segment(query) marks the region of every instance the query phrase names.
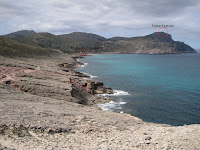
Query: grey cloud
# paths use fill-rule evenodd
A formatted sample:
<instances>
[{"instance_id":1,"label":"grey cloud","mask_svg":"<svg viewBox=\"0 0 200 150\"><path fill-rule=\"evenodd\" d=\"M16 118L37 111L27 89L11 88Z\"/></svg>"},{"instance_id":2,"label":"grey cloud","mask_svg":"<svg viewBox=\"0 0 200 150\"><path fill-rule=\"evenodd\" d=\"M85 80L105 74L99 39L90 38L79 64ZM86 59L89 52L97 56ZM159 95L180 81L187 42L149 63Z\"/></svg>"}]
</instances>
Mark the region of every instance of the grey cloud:
<instances>
[{"instance_id":1,"label":"grey cloud","mask_svg":"<svg viewBox=\"0 0 200 150\"><path fill-rule=\"evenodd\" d=\"M18 30L27 29L32 29L41 32L50 32L56 34L61 34L78 31L98 33L107 37L124 35L122 36L133 36L149 34L149 33L158 31L150 26L153 24L175 24L175 30L173 30L172 34L179 34L181 39L182 35L200 38L197 34L200 30L199 20L197 16L200 12L200 0L161 0L157 1L153 0L145 0L141 1L137 0L103 0L99 1L89 0L76 0L72 1L68 0L28 0L24 1L20 0L0 0L0 34L4 34Z\"/></svg>"},{"instance_id":2,"label":"grey cloud","mask_svg":"<svg viewBox=\"0 0 200 150\"><path fill-rule=\"evenodd\" d=\"M27 5L23 3L16 3L10 0L6 0L8 1L0 1L0 11L1 15L23 15L23 16L31 11L31 7L30 7Z\"/></svg>"},{"instance_id":3,"label":"grey cloud","mask_svg":"<svg viewBox=\"0 0 200 150\"><path fill-rule=\"evenodd\" d=\"M135 13L139 11L141 14L152 16L167 16L178 13L182 13L182 12L186 11L187 8L195 6L198 4L199 4L199 0L158 0L160 1L150 0L141 1L133 0L125 0L122 2L121 0L117 0L123 5L125 4L128 9L133 9Z\"/></svg>"}]
</instances>

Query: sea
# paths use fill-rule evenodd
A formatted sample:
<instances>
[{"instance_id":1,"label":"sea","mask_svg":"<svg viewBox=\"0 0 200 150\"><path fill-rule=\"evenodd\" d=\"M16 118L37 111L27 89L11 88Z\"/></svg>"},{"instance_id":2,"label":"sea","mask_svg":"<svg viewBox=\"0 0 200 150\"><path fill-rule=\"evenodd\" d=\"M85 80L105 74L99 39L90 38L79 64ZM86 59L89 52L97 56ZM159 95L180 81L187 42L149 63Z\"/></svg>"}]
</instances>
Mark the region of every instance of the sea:
<instances>
[{"instance_id":1,"label":"sea","mask_svg":"<svg viewBox=\"0 0 200 150\"><path fill-rule=\"evenodd\" d=\"M104 82L105 85L114 89L114 94L105 94L102 96L108 97L112 100L111 102L97 105L106 111L112 111L122 113L127 113L137 117L147 122L166 124L177 126L181 125L198 124L200 123L200 53L195 53L191 54L186 54L153 55L135 54L102 54L90 56L77 60L84 63L83 67L76 69L79 71L89 75L96 80Z\"/></svg>"}]
</instances>

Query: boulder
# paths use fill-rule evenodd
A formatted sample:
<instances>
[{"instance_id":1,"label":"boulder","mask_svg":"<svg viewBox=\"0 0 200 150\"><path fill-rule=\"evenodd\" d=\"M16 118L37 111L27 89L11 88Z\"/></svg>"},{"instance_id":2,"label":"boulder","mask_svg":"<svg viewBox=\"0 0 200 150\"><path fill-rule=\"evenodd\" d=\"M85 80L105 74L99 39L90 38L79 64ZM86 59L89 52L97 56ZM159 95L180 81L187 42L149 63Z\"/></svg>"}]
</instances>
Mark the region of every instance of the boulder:
<instances>
[{"instance_id":1,"label":"boulder","mask_svg":"<svg viewBox=\"0 0 200 150\"><path fill-rule=\"evenodd\" d=\"M96 94L104 94L104 87L102 86L101 86L97 87L98 88L94 91L95 93Z\"/></svg>"},{"instance_id":2,"label":"boulder","mask_svg":"<svg viewBox=\"0 0 200 150\"><path fill-rule=\"evenodd\" d=\"M86 87L87 85L87 81L85 80L80 80L79 82L81 86Z\"/></svg>"},{"instance_id":3,"label":"boulder","mask_svg":"<svg viewBox=\"0 0 200 150\"><path fill-rule=\"evenodd\" d=\"M90 89L91 89L92 85L91 86L91 82L88 82L87 84L87 88Z\"/></svg>"},{"instance_id":4,"label":"boulder","mask_svg":"<svg viewBox=\"0 0 200 150\"><path fill-rule=\"evenodd\" d=\"M89 89L94 89L94 84L96 83L89 81L88 80L87 87Z\"/></svg>"},{"instance_id":5,"label":"boulder","mask_svg":"<svg viewBox=\"0 0 200 150\"><path fill-rule=\"evenodd\" d=\"M113 94L113 90L111 88L107 87L104 88L104 93L111 94Z\"/></svg>"},{"instance_id":6,"label":"boulder","mask_svg":"<svg viewBox=\"0 0 200 150\"><path fill-rule=\"evenodd\" d=\"M68 67L68 64L64 64L63 67L66 68Z\"/></svg>"},{"instance_id":7,"label":"boulder","mask_svg":"<svg viewBox=\"0 0 200 150\"><path fill-rule=\"evenodd\" d=\"M95 87L104 86L103 82L95 81Z\"/></svg>"}]
</instances>

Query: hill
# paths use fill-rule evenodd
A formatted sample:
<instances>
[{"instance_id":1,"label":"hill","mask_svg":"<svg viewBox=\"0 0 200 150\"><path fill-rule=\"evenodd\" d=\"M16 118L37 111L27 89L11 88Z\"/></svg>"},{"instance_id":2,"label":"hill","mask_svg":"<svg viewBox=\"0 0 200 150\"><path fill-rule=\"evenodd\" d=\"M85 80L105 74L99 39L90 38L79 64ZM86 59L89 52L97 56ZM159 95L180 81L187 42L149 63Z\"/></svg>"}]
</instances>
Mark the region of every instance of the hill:
<instances>
[{"instance_id":1,"label":"hill","mask_svg":"<svg viewBox=\"0 0 200 150\"><path fill-rule=\"evenodd\" d=\"M20 43L14 40L2 37L0 37L0 55L8 57L32 57L45 56L49 56L53 54L54 54L58 53L52 50L43 48L31 45L23 44L25 43Z\"/></svg>"},{"instance_id":2,"label":"hill","mask_svg":"<svg viewBox=\"0 0 200 150\"><path fill-rule=\"evenodd\" d=\"M167 36L166 37L167 38L160 38L157 33L154 33L146 36L138 37L127 38L119 37L112 38L108 40L108 41L104 43L104 47L103 49L108 52L112 50L114 52L116 51L122 53L130 53L149 54L165 54L184 53L194 53L196 52L194 49L187 45L182 42L174 41L171 36L170 34L166 35L166 33L162 32L159 34L163 37Z\"/></svg>"},{"instance_id":3,"label":"hill","mask_svg":"<svg viewBox=\"0 0 200 150\"><path fill-rule=\"evenodd\" d=\"M14 39L22 38L27 36L30 35L36 34L36 32L32 30L22 30L20 31L15 32L2 36L4 37Z\"/></svg>"},{"instance_id":4,"label":"hill","mask_svg":"<svg viewBox=\"0 0 200 150\"><path fill-rule=\"evenodd\" d=\"M31 45L38 46L45 48L59 49L63 51L64 52L70 53L75 52L80 49L87 49L87 51L90 51L98 49L102 46L102 42L107 40L105 38L91 33L73 32L75 33L60 35L57 36L49 33L38 33L29 35L22 38L18 38L14 40L16 40L19 42Z\"/></svg>"},{"instance_id":5,"label":"hill","mask_svg":"<svg viewBox=\"0 0 200 150\"><path fill-rule=\"evenodd\" d=\"M65 45L62 44L62 46L65 46L60 48L62 49L66 49L64 50L71 49L72 51L76 51L80 49L85 49L90 52L96 52L96 50L100 49L102 45L103 42L107 40L107 39L101 36L94 34L90 33L78 32L74 32L70 34L66 34L57 36L62 42L63 43L65 43Z\"/></svg>"},{"instance_id":6,"label":"hill","mask_svg":"<svg viewBox=\"0 0 200 150\"><path fill-rule=\"evenodd\" d=\"M160 38L157 33L157 32L149 35L138 37L127 38L123 37L115 37L108 39L98 35L90 33L78 32L74 32L70 34L56 35L49 33L36 33L32 34L25 34L27 35L15 38L18 42L24 43L29 45L38 46L44 48L58 49L64 52L69 53L74 53L80 49L85 49L89 53L100 53L104 52L119 53L129 53L152 54L164 54L189 53L193 53L197 52L194 49L182 42L174 41L169 33L167 36L166 33L162 32L160 34L162 37L166 36L166 38ZM9 39L11 37L5 36ZM12 33L9 35L13 35ZM17 32L13 33L16 34Z\"/></svg>"}]
</instances>

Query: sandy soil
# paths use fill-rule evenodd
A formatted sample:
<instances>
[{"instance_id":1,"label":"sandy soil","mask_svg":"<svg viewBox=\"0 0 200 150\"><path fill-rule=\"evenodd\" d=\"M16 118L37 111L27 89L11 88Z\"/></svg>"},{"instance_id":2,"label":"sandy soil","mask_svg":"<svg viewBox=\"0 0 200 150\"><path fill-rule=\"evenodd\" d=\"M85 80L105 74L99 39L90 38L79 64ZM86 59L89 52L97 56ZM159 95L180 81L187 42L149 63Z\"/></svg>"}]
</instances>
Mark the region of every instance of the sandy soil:
<instances>
[{"instance_id":1,"label":"sandy soil","mask_svg":"<svg viewBox=\"0 0 200 150\"><path fill-rule=\"evenodd\" d=\"M73 86L70 82L70 77L76 77L82 79L82 75L73 70L72 68L81 65L68 55L64 55L54 57L41 59L15 59L0 57L0 149L9 150L64 150L73 149L90 150L103 149L107 150L158 149L179 149L196 150L200 149L200 125L192 125L175 127L162 124L147 123L136 117L129 115L103 111L94 104L105 100L100 97L85 94L80 91L76 90L77 97L72 97Z\"/></svg>"}]
</instances>

